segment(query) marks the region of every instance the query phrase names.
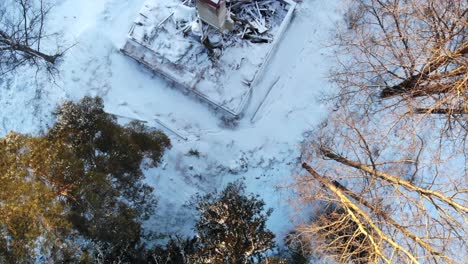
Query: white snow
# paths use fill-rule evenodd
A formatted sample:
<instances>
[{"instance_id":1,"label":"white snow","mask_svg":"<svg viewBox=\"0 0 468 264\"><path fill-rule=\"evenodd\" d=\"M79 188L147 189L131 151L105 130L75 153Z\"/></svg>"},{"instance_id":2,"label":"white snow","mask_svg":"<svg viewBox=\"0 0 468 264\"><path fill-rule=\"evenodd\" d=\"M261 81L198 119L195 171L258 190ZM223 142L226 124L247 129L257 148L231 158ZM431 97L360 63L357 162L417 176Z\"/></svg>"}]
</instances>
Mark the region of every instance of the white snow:
<instances>
[{"instance_id":1,"label":"white snow","mask_svg":"<svg viewBox=\"0 0 468 264\"><path fill-rule=\"evenodd\" d=\"M249 191L259 194L274 211L267 226L276 233L279 242L295 220L287 200L291 191L281 186L287 186L298 167L299 147L304 132L312 128L321 121L326 113L317 100L321 92L328 92L332 90L325 77L330 66L325 41L335 21L339 20L338 0L328 1L305 1L298 5L295 16L252 95L243 119L234 127L223 123L215 112L198 100L175 89L165 80L118 52L124 43L129 29L144 0L59 0L50 23L50 31L59 30L63 33L63 46L72 46L59 66L60 74L53 81L43 77L33 78L34 74L26 68L15 76L0 80L0 134L4 135L11 130L28 133L37 133L53 121L49 112L64 99L78 99L85 95L98 95L104 98L107 112L147 121L149 125L163 129L172 138L173 148L167 152L164 163L161 167L147 171L147 181L153 185L160 200L157 215L148 223L148 227L163 232L190 232L193 211L183 206L194 193L211 191L237 179L244 178ZM201 158L186 155L191 148L201 152ZM267 96L252 124L250 119L268 92ZM253 49L249 55L255 58L257 52ZM178 136L160 124L182 135ZM269 89L277 79L276 84L268 94ZM36 81L41 89L36 89Z\"/></svg>"}]
</instances>

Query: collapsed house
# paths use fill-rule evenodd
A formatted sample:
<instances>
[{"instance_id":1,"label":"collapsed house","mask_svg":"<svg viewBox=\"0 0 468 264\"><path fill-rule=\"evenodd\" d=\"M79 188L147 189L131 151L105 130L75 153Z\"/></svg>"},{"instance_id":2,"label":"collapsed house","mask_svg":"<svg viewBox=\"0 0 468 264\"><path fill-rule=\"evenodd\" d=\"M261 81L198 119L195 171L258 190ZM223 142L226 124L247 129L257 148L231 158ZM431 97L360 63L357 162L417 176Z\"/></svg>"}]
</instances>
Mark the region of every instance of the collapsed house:
<instances>
[{"instance_id":1,"label":"collapsed house","mask_svg":"<svg viewBox=\"0 0 468 264\"><path fill-rule=\"evenodd\" d=\"M122 52L183 88L195 94L215 107L232 116L239 116L248 100L251 90L255 86L291 19L296 4L289 0L186 0L182 2L171 0L147 0L140 11L129 32L128 40L122 48Z\"/></svg>"},{"instance_id":2,"label":"collapsed house","mask_svg":"<svg viewBox=\"0 0 468 264\"><path fill-rule=\"evenodd\" d=\"M232 21L229 16L229 11L227 10L226 1L224 0L196 0L196 5L199 17L202 21L210 25L219 30L232 29L233 25L232 26Z\"/></svg>"}]
</instances>

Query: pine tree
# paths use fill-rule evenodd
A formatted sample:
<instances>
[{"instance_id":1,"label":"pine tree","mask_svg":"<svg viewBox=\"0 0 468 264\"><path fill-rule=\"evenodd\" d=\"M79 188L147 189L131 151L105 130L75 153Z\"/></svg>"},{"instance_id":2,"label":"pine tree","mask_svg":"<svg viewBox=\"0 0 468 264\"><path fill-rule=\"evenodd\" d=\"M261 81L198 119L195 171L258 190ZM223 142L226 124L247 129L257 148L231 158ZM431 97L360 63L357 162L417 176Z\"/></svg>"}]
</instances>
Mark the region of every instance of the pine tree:
<instances>
[{"instance_id":1,"label":"pine tree","mask_svg":"<svg viewBox=\"0 0 468 264\"><path fill-rule=\"evenodd\" d=\"M0 149L0 182L2 186L0 193L0 232L2 236L0 243L0 257L6 258L10 256L34 259L31 254L39 238L46 243L57 239L49 238L51 233L64 240L74 236L89 242L89 249L82 248L88 255L106 263L119 262L133 263L145 262L146 252L141 239L143 235L141 223L153 213L156 203L152 188L143 182L144 176L141 166L153 167L159 164L165 150L171 146L169 138L160 131L152 130L136 122L125 126L118 125L116 118L104 112L102 99L86 97L78 103L66 102L56 112L57 120L53 127L42 136L30 137L13 134L4 139ZM50 245L46 253L52 257L69 257L67 252L51 252L62 248ZM74 231L59 235L56 230L66 230Z\"/></svg>"},{"instance_id":2,"label":"pine tree","mask_svg":"<svg viewBox=\"0 0 468 264\"><path fill-rule=\"evenodd\" d=\"M110 259L116 258L132 262L136 261L132 256L140 255L141 249L140 238L142 237L141 222L149 217L153 212L156 205L156 201L152 193L153 189L142 182L144 176L141 167L144 160L148 160L147 166L153 167L159 164L165 149L170 148L170 141L166 135L159 131L149 129L138 123L133 122L124 127L118 124L115 117L104 112L102 99L86 97L78 103L66 102L56 111L57 121L47 134L46 138L68 150L61 150L58 158L62 164L70 160L70 156L74 157L79 164L76 168L77 174L62 175L58 174L48 174L65 188L69 188L66 201L70 207L69 219L79 232L100 245L102 251L106 252ZM73 163L66 166L71 167L77 164ZM60 149L54 146L51 151Z\"/></svg>"},{"instance_id":3,"label":"pine tree","mask_svg":"<svg viewBox=\"0 0 468 264\"><path fill-rule=\"evenodd\" d=\"M63 233L69 230L70 225L63 218L64 209L52 188L45 179L38 177L28 169L31 156L30 148L32 143L29 137L12 133L0 140L0 256L0 263L20 263L28 261L35 256L35 248L44 248L58 242L57 238Z\"/></svg>"},{"instance_id":4,"label":"pine tree","mask_svg":"<svg viewBox=\"0 0 468 264\"><path fill-rule=\"evenodd\" d=\"M265 204L257 195L245 194L245 186L242 182L229 183L226 188L220 193L209 194L205 196L198 196L196 199L196 208L199 212L200 216L195 228L200 246L196 254L197 263L251 263L258 262L264 259L266 252L274 247L274 234L266 228L266 221L273 211L270 209L263 213Z\"/></svg>"},{"instance_id":5,"label":"pine tree","mask_svg":"<svg viewBox=\"0 0 468 264\"><path fill-rule=\"evenodd\" d=\"M192 238L183 239L177 236L170 239L165 247L157 246L150 252L148 260L149 263L184 264L193 264L218 263L222 264L263 263L286 263L284 259L278 258L266 258L265 253L275 246L273 233L266 228L266 221L272 212L271 208L264 213L265 202L252 194L245 194L245 185L241 182L230 183L221 193L211 193L204 196L196 195L192 204L200 214L195 227L196 235Z\"/></svg>"},{"instance_id":6,"label":"pine tree","mask_svg":"<svg viewBox=\"0 0 468 264\"><path fill-rule=\"evenodd\" d=\"M199 249L198 247L199 245L196 237L190 238L182 238L178 236L174 236L176 237L171 237L165 246L157 246L149 252L148 257L148 263L156 264L160 263L171 264L189 264L198 263L196 257L196 253Z\"/></svg>"}]
</instances>

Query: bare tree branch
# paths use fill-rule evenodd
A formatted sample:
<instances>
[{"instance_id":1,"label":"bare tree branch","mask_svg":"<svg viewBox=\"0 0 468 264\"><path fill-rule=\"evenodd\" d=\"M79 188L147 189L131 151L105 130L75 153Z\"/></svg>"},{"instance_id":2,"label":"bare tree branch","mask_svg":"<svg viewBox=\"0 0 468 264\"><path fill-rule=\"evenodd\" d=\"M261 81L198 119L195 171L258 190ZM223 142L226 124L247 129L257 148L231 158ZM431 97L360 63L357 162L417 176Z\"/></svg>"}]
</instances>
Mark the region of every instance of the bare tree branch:
<instances>
[{"instance_id":1,"label":"bare tree branch","mask_svg":"<svg viewBox=\"0 0 468 264\"><path fill-rule=\"evenodd\" d=\"M44 27L47 20L47 16L52 6L41 0L8 0L0 5L0 74L13 71L18 67L25 64L29 64L38 68L44 68L51 70L63 53L58 51L52 54L42 51L42 42L50 36L44 33Z\"/></svg>"}]
</instances>

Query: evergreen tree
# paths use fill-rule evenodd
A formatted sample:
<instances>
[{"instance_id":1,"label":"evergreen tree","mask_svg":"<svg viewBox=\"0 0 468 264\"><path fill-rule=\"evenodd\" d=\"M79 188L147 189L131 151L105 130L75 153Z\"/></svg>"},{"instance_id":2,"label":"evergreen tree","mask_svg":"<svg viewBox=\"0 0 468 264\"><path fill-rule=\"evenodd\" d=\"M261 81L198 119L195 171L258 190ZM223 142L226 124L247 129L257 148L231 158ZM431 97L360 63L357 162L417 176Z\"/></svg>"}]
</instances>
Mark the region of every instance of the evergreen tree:
<instances>
[{"instance_id":1,"label":"evergreen tree","mask_svg":"<svg viewBox=\"0 0 468 264\"><path fill-rule=\"evenodd\" d=\"M189 264L198 263L196 257L196 253L198 249L198 243L196 237L184 239L178 236L170 238L168 242L165 247L161 246L156 246L148 255L148 263L157 264L161 263L168 264Z\"/></svg>"},{"instance_id":2,"label":"evergreen tree","mask_svg":"<svg viewBox=\"0 0 468 264\"><path fill-rule=\"evenodd\" d=\"M57 122L46 135L47 139L69 149L69 155L76 157L79 163L77 168L78 174L72 175L48 174L53 177L64 187L70 186L68 203L71 209L69 219L81 233L99 244L102 250L110 256L133 262L132 255L138 255L141 250L139 241L142 235L140 223L151 215L154 209L156 202L152 194L153 189L142 182L144 176L141 168L142 162L146 159L146 166L158 166L165 149L170 148L170 140L160 131L150 130L139 123L133 122L124 127L117 124L116 118L104 112L102 99L86 97L78 103L66 102L56 112ZM60 150L61 156L66 152ZM70 160L67 156L64 160Z\"/></svg>"},{"instance_id":3,"label":"evergreen tree","mask_svg":"<svg viewBox=\"0 0 468 264\"><path fill-rule=\"evenodd\" d=\"M265 253L274 247L274 234L266 228L266 221L272 212L271 208L264 213L265 202L252 194L245 194L245 185L240 182L231 183L220 193L212 193L204 196L196 195L193 204L200 215L195 227L196 237L184 239L179 237L171 238L165 247L156 246L149 255L148 262L156 264L160 263L171 264L197 264L214 263L218 264L277 263L287 263L282 258L266 258Z\"/></svg>"},{"instance_id":4,"label":"evergreen tree","mask_svg":"<svg viewBox=\"0 0 468 264\"><path fill-rule=\"evenodd\" d=\"M90 242L88 255L106 263L121 262L132 263L145 262L145 252L141 239L143 235L141 223L151 215L156 205L156 201L152 193L153 189L143 182L144 176L141 165L152 167L159 164L165 149L170 148L170 141L162 132L149 129L138 123L131 123L126 126L119 125L114 117L104 112L102 99L86 97L78 103L66 102L56 111L57 121L43 137L28 137L13 134L4 139L0 151L0 179L2 186L0 193L0 231L2 235L0 246L1 251L15 256L30 255L39 238L43 241L54 241L47 234L69 227L75 233L69 233ZM69 256L65 253L48 252L52 256ZM12 247L19 243L18 249ZM54 248L60 251L60 247L48 247Z\"/></svg>"},{"instance_id":5,"label":"evergreen tree","mask_svg":"<svg viewBox=\"0 0 468 264\"><path fill-rule=\"evenodd\" d=\"M36 255L34 248L40 249L57 242L57 238L64 232L69 229L69 224L63 218L63 207L57 199L54 191L46 181L33 174L29 169L28 163L31 157L29 149L31 143L29 137L12 133L0 140L0 255L0 263L21 263L26 262ZM42 242L37 240L41 238Z\"/></svg>"},{"instance_id":6,"label":"evergreen tree","mask_svg":"<svg viewBox=\"0 0 468 264\"><path fill-rule=\"evenodd\" d=\"M196 257L197 263L230 263L234 264L259 262L265 258L265 252L274 247L274 234L266 228L266 221L273 211L270 209L263 213L265 204L257 195L245 194L245 186L242 182L229 183L226 188L220 193L209 194L205 196L198 196L196 199L196 208L199 212L200 216L195 229L197 233L199 245L199 249L196 253Z\"/></svg>"}]
</instances>

